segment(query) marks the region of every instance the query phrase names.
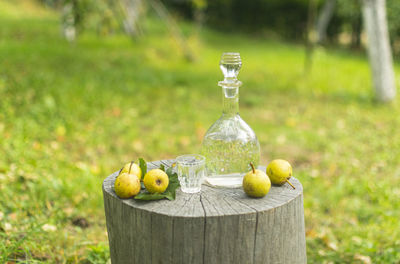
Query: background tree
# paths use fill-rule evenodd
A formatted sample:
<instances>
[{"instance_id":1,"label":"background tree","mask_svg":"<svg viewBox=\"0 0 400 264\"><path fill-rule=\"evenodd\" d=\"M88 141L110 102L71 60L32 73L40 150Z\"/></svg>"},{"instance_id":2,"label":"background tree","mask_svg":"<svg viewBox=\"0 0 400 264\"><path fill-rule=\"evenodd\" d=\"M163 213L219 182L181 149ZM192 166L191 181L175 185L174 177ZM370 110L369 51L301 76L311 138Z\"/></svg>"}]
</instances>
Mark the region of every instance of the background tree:
<instances>
[{"instance_id":1,"label":"background tree","mask_svg":"<svg viewBox=\"0 0 400 264\"><path fill-rule=\"evenodd\" d=\"M368 54L371 67L372 77L377 99L383 102L391 101L396 95L394 72L389 37L386 15L386 4L385 0L363 0L363 14L365 26L368 37Z\"/></svg>"},{"instance_id":2,"label":"background tree","mask_svg":"<svg viewBox=\"0 0 400 264\"><path fill-rule=\"evenodd\" d=\"M121 9L123 18L123 22L122 22L125 33L130 36L134 38L135 38L142 34L141 20L143 19L144 13L144 6L142 0L117 0L118 4L120 9Z\"/></svg>"},{"instance_id":3,"label":"background tree","mask_svg":"<svg viewBox=\"0 0 400 264\"><path fill-rule=\"evenodd\" d=\"M318 17L317 24L316 23L317 43L320 43L326 40L327 35L327 29L334 12L336 4L336 0L326 0Z\"/></svg>"}]
</instances>

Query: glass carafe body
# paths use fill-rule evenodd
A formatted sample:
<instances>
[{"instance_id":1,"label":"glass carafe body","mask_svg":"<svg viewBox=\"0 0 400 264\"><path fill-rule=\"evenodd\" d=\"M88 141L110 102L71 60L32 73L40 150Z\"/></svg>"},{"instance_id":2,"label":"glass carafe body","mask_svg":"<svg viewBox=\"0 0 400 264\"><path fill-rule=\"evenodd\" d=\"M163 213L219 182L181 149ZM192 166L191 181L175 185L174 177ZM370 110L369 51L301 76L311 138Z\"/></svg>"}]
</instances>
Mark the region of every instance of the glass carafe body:
<instances>
[{"instance_id":1,"label":"glass carafe body","mask_svg":"<svg viewBox=\"0 0 400 264\"><path fill-rule=\"evenodd\" d=\"M202 152L206 158L207 175L205 180L207 184L217 187L229 187L233 188L241 186L243 177L247 172L251 170L250 163L251 161L256 167L259 163L260 155L260 145L254 132L250 127L239 115L239 89L241 82L237 80L237 75L241 67L241 61L239 53L224 53L221 58L220 66L225 78L218 84L222 87L223 107L222 116L209 128L203 140L202 147Z\"/></svg>"}]
</instances>

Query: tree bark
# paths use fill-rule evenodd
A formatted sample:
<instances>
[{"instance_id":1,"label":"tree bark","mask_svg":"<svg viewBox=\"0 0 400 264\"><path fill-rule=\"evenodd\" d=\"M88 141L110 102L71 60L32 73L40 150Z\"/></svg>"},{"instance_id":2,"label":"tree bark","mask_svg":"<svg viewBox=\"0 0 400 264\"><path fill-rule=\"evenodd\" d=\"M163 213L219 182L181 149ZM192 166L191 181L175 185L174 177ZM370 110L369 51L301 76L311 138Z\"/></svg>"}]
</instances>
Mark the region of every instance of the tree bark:
<instances>
[{"instance_id":1,"label":"tree bark","mask_svg":"<svg viewBox=\"0 0 400 264\"><path fill-rule=\"evenodd\" d=\"M372 75L373 83L375 90L377 99L382 102L387 102L393 100L396 94L394 70L390 45L386 13L386 0L363 0L363 11L364 23L368 39L368 52Z\"/></svg>"},{"instance_id":2,"label":"tree bark","mask_svg":"<svg viewBox=\"0 0 400 264\"><path fill-rule=\"evenodd\" d=\"M325 41L327 36L327 29L330 21L333 15L336 4L336 0L326 0L321 12L318 18L316 26L317 36L317 43L321 43Z\"/></svg>"}]
</instances>

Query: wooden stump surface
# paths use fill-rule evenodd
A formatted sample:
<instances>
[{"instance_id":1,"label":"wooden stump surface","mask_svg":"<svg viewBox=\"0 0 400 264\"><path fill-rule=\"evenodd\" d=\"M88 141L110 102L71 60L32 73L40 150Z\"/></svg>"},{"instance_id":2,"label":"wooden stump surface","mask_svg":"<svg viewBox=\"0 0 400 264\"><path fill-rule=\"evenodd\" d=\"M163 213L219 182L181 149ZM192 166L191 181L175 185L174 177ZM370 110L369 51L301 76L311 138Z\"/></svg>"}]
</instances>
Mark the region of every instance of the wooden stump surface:
<instances>
[{"instance_id":1,"label":"wooden stump surface","mask_svg":"<svg viewBox=\"0 0 400 264\"><path fill-rule=\"evenodd\" d=\"M298 180L292 177L291 182L297 189L293 189L287 184L280 186L272 186L269 193L263 198L254 199L247 197L241 188L231 189L214 188L204 185L200 193L194 194L187 194L178 189L176 195L176 200L142 201L131 199L121 199L116 196L113 186L118 171L105 179L103 183L104 200L112 263L266 263L307 263L306 254L302 186ZM157 168L162 164L167 167L171 166L175 160L164 160L148 163L148 169Z\"/></svg>"}]
</instances>

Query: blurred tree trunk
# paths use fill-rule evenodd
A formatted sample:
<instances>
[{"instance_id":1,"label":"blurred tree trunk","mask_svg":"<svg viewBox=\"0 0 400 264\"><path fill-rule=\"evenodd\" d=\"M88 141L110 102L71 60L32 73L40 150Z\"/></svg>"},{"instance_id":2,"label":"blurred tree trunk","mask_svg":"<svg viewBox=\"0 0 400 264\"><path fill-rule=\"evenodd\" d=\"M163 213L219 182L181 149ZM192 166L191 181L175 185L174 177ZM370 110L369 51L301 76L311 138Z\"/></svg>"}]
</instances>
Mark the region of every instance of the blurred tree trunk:
<instances>
[{"instance_id":1,"label":"blurred tree trunk","mask_svg":"<svg viewBox=\"0 0 400 264\"><path fill-rule=\"evenodd\" d=\"M336 4L336 0L326 0L318 17L316 26L317 36L317 43L321 43L325 41L327 36L327 29L334 12Z\"/></svg>"},{"instance_id":2,"label":"blurred tree trunk","mask_svg":"<svg viewBox=\"0 0 400 264\"><path fill-rule=\"evenodd\" d=\"M368 38L368 51L370 64L372 73L372 77L377 99L382 102L392 101L396 94L395 81L392 57L390 46L388 28L386 14L386 0L363 0L363 12L364 22Z\"/></svg>"},{"instance_id":3,"label":"blurred tree trunk","mask_svg":"<svg viewBox=\"0 0 400 264\"><path fill-rule=\"evenodd\" d=\"M315 30L313 25L315 24L315 19L317 8L317 0L309 0L308 9L307 26L306 30L305 47L305 51L304 70L304 74L308 74L311 70L312 66L312 60L315 43Z\"/></svg>"},{"instance_id":4,"label":"blurred tree trunk","mask_svg":"<svg viewBox=\"0 0 400 264\"><path fill-rule=\"evenodd\" d=\"M126 34L134 38L138 37L142 34L142 30L140 25L141 19L143 12L144 7L143 6L142 0L119 0L119 4L123 12L124 16L123 26Z\"/></svg>"},{"instance_id":5,"label":"blurred tree trunk","mask_svg":"<svg viewBox=\"0 0 400 264\"><path fill-rule=\"evenodd\" d=\"M62 33L66 40L70 42L74 42L76 38L76 15L77 4L75 0L67 0L63 2L61 20Z\"/></svg>"},{"instance_id":6,"label":"blurred tree trunk","mask_svg":"<svg viewBox=\"0 0 400 264\"><path fill-rule=\"evenodd\" d=\"M194 19L196 27L195 30L195 35L197 36L199 33L204 23L205 19L205 10L207 6L207 0L192 0L192 4L194 8Z\"/></svg>"}]
</instances>

